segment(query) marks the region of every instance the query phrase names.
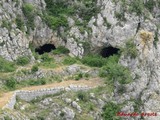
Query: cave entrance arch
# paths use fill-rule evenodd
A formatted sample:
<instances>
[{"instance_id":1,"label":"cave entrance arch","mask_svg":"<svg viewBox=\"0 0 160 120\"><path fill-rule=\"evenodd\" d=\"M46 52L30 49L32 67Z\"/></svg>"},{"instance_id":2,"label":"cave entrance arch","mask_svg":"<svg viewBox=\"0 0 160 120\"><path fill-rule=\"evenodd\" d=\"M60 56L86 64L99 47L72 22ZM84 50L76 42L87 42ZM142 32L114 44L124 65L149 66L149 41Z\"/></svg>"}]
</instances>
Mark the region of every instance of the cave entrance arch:
<instances>
[{"instance_id":1,"label":"cave entrance arch","mask_svg":"<svg viewBox=\"0 0 160 120\"><path fill-rule=\"evenodd\" d=\"M56 49L56 47L52 44L46 44L44 45L39 47L35 49L35 53L36 52L41 55L45 53L47 53L51 52L51 51Z\"/></svg>"},{"instance_id":2,"label":"cave entrance arch","mask_svg":"<svg viewBox=\"0 0 160 120\"><path fill-rule=\"evenodd\" d=\"M118 54L119 53L119 49L117 48L115 48L111 46L107 47L106 47L101 50L100 55L105 58L111 56L115 54Z\"/></svg>"}]
</instances>

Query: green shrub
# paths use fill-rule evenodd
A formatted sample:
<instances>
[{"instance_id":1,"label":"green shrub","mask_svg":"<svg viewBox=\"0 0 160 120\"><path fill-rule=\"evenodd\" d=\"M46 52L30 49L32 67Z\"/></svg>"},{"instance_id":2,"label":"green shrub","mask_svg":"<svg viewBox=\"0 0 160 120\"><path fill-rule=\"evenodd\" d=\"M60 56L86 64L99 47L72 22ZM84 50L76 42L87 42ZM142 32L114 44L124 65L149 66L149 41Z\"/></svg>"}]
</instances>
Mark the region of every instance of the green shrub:
<instances>
[{"instance_id":1,"label":"green shrub","mask_svg":"<svg viewBox=\"0 0 160 120\"><path fill-rule=\"evenodd\" d=\"M49 26L54 30L57 30L60 26L64 26L67 27L68 25L67 18L63 16L57 17L49 15L46 15L45 17L45 21L48 25Z\"/></svg>"},{"instance_id":2,"label":"green shrub","mask_svg":"<svg viewBox=\"0 0 160 120\"><path fill-rule=\"evenodd\" d=\"M22 56L18 57L16 61L17 65L21 65L22 66L26 65L30 63L30 57L28 56Z\"/></svg>"},{"instance_id":3,"label":"green shrub","mask_svg":"<svg viewBox=\"0 0 160 120\"><path fill-rule=\"evenodd\" d=\"M55 60L51 57L50 57L48 53L44 53L41 57L42 61L45 62L50 62Z\"/></svg>"},{"instance_id":4,"label":"green shrub","mask_svg":"<svg viewBox=\"0 0 160 120\"><path fill-rule=\"evenodd\" d=\"M13 90L14 90L17 82L16 81L14 78L10 78L8 79L7 79L5 84L8 89Z\"/></svg>"},{"instance_id":5,"label":"green shrub","mask_svg":"<svg viewBox=\"0 0 160 120\"><path fill-rule=\"evenodd\" d=\"M16 19L17 28L21 30L22 31L24 31L24 21L19 15Z\"/></svg>"},{"instance_id":6,"label":"green shrub","mask_svg":"<svg viewBox=\"0 0 160 120\"><path fill-rule=\"evenodd\" d=\"M7 115L8 116L4 116L4 120L12 120L12 118L11 118Z\"/></svg>"},{"instance_id":7,"label":"green shrub","mask_svg":"<svg viewBox=\"0 0 160 120\"><path fill-rule=\"evenodd\" d=\"M46 119L42 116L37 116L37 120L44 120Z\"/></svg>"},{"instance_id":8,"label":"green shrub","mask_svg":"<svg viewBox=\"0 0 160 120\"><path fill-rule=\"evenodd\" d=\"M83 20L88 22L91 18L92 16L96 15L99 11L100 10L97 6L97 1L95 0L85 0L79 1L79 0L75 2L73 1L67 0L69 1L63 0L45 0L46 4L46 9L47 13L44 18L45 22L54 30L56 30L61 26L68 27L68 23L66 15L67 16L74 16L79 15L79 17L83 19Z\"/></svg>"},{"instance_id":9,"label":"green shrub","mask_svg":"<svg viewBox=\"0 0 160 120\"><path fill-rule=\"evenodd\" d=\"M95 0L84 0L80 1L82 4L75 4L74 9L75 9L75 13L79 15L83 20L88 22L91 18L92 17L96 15L98 12L99 14L100 9L101 8L97 7L97 1Z\"/></svg>"},{"instance_id":10,"label":"green shrub","mask_svg":"<svg viewBox=\"0 0 160 120\"><path fill-rule=\"evenodd\" d=\"M60 115L62 117L64 117L65 113L63 112L61 112Z\"/></svg>"},{"instance_id":11,"label":"green shrub","mask_svg":"<svg viewBox=\"0 0 160 120\"><path fill-rule=\"evenodd\" d=\"M75 80L81 80L79 79L83 78L83 73L79 73L75 75Z\"/></svg>"},{"instance_id":12,"label":"green shrub","mask_svg":"<svg viewBox=\"0 0 160 120\"><path fill-rule=\"evenodd\" d=\"M111 27L111 22L110 24L106 18L102 18L104 19L104 22L108 29L112 28Z\"/></svg>"},{"instance_id":13,"label":"green shrub","mask_svg":"<svg viewBox=\"0 0 160 120\"><path fill-rule=\"evenodd\" d=\"M122 94L126 92L126 90L125 86L121 85L119 87L118 85L117 92L120 94Z\"/></svg>"},{"instance_id":14,"label":"green shrub","mask_svg":"<svg viewBox=\"0 0 160 120\"><path fill-rule=\"evenodd\" d=\"M54 61L49 61L51 62L44 62L39 65L46 68L55 68L57 66Z\"/></svg>"},{"instance_id":15,"label":"green shrub","mask_svg":"<svg viewBox=\"0 0 160 120\"><path fill-rule=\"evenodd\" d=\"M77 62L76 58L71 57L67 57L63 60L63 64L66 65L71 65L76 63Z\"/></svg>"},{"instance_id":16,"label":"green shrub","mask_svg":"<svg viewBox=\"0 0 160 120\"><path fill-rule=\"evenodd\" d=\"M151 12L152 12L154 7L156 4L156 2L152 0L148 0L147 2L146 0L145 7Z\"/></svg>"},{"instance_id":17,"label":"green shrub","mask_svg":"<svg viewBox=\"0 0 160 120\"><path fill-rule=\"evenodd\" d=\"M67 27L68 25L67 17L65 16L68 16L74 12L72 6L70 6L70 2L68 2L64 0L45 0L47 7L46 5L47 14L46 14L44 19L47 24L54 30L57 30L60 26L64 26Z\"/></svg>"},{"instance_id":18,"label":"green shrub","mask_svg":"<svg viewBox=\"0 0 160 120\"><path fill-rule=\"evenodd\" d=\"M103 70L100 70L99 72L99 76L103 78L107 77L107 71Z\"/></svg>"},{"instance_id":19,"label":"green shrub","mask_svg":"<svg viewBox=\"0 0 160 120\"><path fill-rule=\"evenodd\" d=\"M32 66L31 72L34 73L38 71L38 65L33 65L35 66Z\"/></svg>"},{"instance_id":20,"label":"green shrub","mask_svg":"<svg viewBox=\"0 0 160 120\"><path fill-rule=\"evenodd\" d=\"M120 106L117 105L111 102L109 102L102 108L103 110L102 116L104 120L120 120L122 119L118 116L115 115L119 112L120 112Z\"/></svg>"},{"instance_id":21,"label":"green shrub","mask_svg":"<svg viewBox=\"0 0 160 120\"><path fill-rule=\"evenodd\" d=\"M35 8L32 4L28 3L26 3L22 6L22 10L27 20L27 26L28 30L30 27L33 31L34 29L34 25L35 27L34 23L35 9Z\"/></svg>"},{"instance_id":22,"label":"green shrub","mask_svg":"<svg viewBox=\"0 0 160 120\"><path fill-rule=\"evenodd\" d=\"M133 0L132 2L131 0L130 6L130 10L131 12L135 12L136 14L140 16L141 15L143 14L145 8L143 2L143 0Z\"/></svg>"},{"instance_id":23,"label":"green shrub","mask_svg":"<svg viewBox=\"0 0 160 120\"><path fill-rule=\"evenodd\" d=\"M2 20L2 24L1 27L4 27L8 29L9 30L11 30L11 23L10 22L6 20Z\"/></svg>"},{"instance_id":24,"label":"green shrub","mask_svg":"<svg viewBox=\"0 0 160 120\"><path fill-rule=\"evenodd\" d=\"M113 81L111 82L117 81L121 84L126 84L131 82L132 80L131 74L128 68L125 67L117 63L118 64L112 63L108 64L107 65L103 67L103 70L107 72L107 74L108 80Z\"/></svg>"},{"instance_id":25,"label":"green shrub","mask_svg":"<svg viewBox=\"0 0 160 120\"><path fill-rule=\"evenodd\" d=\"M44 78L40 78L42 79L33 80L29 80L28 79L27 84L32 86L37 85L42 85L46 84L46 82Z\"/></svg>"},{"instance_id":26,"label":"green shrub","mask_svg":"<svg viewBox=\"0 0 160 120\"><path fill-rule=\"evenodd\" d=\"M69 52L69 50L63 46L61 46L57 47L54 51L53 49L53 54L68 54Z\"/></svg>"},{"instance_id":27,"label":"green shrub","mask_svg":"<svg viewBox=\"0 0 160 120\"><path fill-rule=\"evenodd\" d=\"M125 15L125 13L123 12L115 12L115 16L118 20L123 21L125 21L126 20Z\"/></svg>"},{"instance_id":28,"label":"green shrub","mask_svg":"<svg viewBox=\"0 0 160 120\"><path fill-rule=\"evenodd\" d=\"M82 63L92 67L101 67L106 64L106 60L108 59L102 57L98 55L87 55L89 56L85 56L81 59Z\"/></svg>"},{"instance_id":29,"label":"green shrub","mask_svg":"<svg viewBox=\"0 0 160 120\"><path fill-rule=\"evenodd\" d=\"M102 68L101 70L100 68L99 76L105 78L106 76L106 80L111 82L112 84L115 81L119 81L119 83L124 84L126 84L132 81L131 73L130 73L129 69L123 66L118 63L119 59L119 55L115 55L108 57L105 61L105 63Z\"/></svg>"},{"instance_id":30,"label":"green shrub","mask_svg":"<svg viewBox=\"0 0 160 120\"><path fill-rule=\"evenodd\" d=\"M136 48L135 44L134 44L132 39L131 39L128 41L127 42L124 48L121 49L121 52L126 56L130 56L132 58L136 58L138 53L138 52Z\"/></svg>"},{"instance_id":31,"label":"green shrub","mask_svg":"<svg viewBox=\"0 0 160 120\"><path fill-rule=\"evenodd\" d=\"M84 75L85 78L89 78L90 76L90 74L86 73Z\"/></svg>"},{"instance_id":32,"label":"green shrub","mask_svg":"<svg viewBox=\"0 0 160 120\"><path fill-rule=\"evenodd\" d=\"M86 102L89 100L88 94L86 92L80 91L78 93L77 91L77 96L79 100Z\"/></svg>"},{"instance_id":33,"label":"green shrub","mask_svg":"<svg viewBox=\"0 0 160 120\"><path fill-rule=\"evenodd\" d=\"M15 71L16 68L14 63L6 60L4 58L0 57L0 72L11 72Z\"/></svg>"}]
</instances>

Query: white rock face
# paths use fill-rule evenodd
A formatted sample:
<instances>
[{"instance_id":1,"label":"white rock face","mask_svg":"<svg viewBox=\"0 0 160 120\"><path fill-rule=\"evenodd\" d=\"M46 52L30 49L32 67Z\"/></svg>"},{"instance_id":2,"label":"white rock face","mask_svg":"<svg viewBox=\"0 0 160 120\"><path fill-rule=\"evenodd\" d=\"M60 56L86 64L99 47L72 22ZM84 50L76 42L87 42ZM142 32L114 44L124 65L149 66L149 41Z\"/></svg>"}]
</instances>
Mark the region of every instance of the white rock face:
<instances>
[{"instance_id":1,"label":"white rock face","mask_svg":"<svg viewBox=\"0 0 160 120\"><path fill-rule=\"evenodd\" d=\"M73 120L75 116L75 114L73 110L69 108L65 107L62 111L63 111L65 115L64 114L65 120Z\"/></svg>"},{"instance_id":2,"label":"white rock face","mask_svg":"<svg viewBox=\"0 0 160 120\"><path fill-rule=\"evenodd\" d=\"M57 36L42 20L38 15L34 18L35 27L33 31L32 29L29 35L26 35L26 33L18 29L16 22L15 24L15 19L18 17L24 17L22 10L22 8L21 10L23 4L28 3L33 4L36 9L40 12L45 9L46 5L44 1L45 0L24 0L26 1L21 1L17 2L11 1L5 2L7 1L1 1L2 6L0 8L0 26L3 26L1 27L0 28L0 56L1 56L11 61L17 59L17 57L22 56L31 56L32 60L33 59L31 51L29 48L29 43L33 43L36 48L45 44L54 44L56 48L57 47L61 45L62 46L64 46L64 42L59 38L55 36ZM27 27L25 25L25 31L27 31Z\"/></svg>"}]
</instances>

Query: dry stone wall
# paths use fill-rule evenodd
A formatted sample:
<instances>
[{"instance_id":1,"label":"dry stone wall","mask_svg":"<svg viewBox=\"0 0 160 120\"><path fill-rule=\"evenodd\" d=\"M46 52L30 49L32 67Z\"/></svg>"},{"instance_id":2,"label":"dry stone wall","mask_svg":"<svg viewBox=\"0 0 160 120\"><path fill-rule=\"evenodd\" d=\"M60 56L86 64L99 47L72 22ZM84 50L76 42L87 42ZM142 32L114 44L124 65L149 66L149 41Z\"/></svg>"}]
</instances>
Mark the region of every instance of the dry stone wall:
<instances>
[{"instance_id":1,"label":"dry stone wall","mask_svg":"<svg viewBox=\"0 0 160 120\"><path fill-rule=\"evenodd\" d=\"M91 87L85 86L75 85L71 85L67 87L61 87L49 88L37 90L29 91L25 90L21 90L15 91L15 92L11 98L8 102L8 104L6 104L3 108L3 109L5 108L14 109L14 105L16 104L16 99L17 97L25 101L29 101L28 102L36 98L37 97L39 97L47 95L53 95L57 93L59 93L63 91L78 91L82 90L85 91L91 89Z\"/></svg>"}]
</instances>

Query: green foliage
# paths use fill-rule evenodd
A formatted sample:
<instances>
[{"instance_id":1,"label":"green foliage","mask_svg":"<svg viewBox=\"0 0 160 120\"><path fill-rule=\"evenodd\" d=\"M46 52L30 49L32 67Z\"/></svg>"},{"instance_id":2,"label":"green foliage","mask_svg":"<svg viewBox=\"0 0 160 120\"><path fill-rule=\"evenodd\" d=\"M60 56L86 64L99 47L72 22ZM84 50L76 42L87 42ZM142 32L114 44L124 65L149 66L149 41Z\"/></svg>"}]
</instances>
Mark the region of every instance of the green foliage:
<instances>
[{"instance_id":1,"label":"green foliage","mask_svg":"<svg viewBox=\"0 0 160 120\"><path fill-rule=\"evenodd\" d=\"M125 21L126 20L125 15L125 13L123 12L115 12L115 16L118 20L123 21Z\"/></svg>"},{"instance_id":2,"label":"green foliage","mask_svg":"<svg viewBox=\"0 0 160 120\"><path fill-rule=\"evenodd\" d=\"M69 52L69 50L63 46L60 46L55 49L57 50L53 50L53 54L68 54Z\"/></svg>"},{"instance_id":3,"label":"green foliage","mask_svg":"<svg viewBox=\"0 0 160 120\"><path fill-rule=\"evenodd\" d=\"M103 111L102 116L104 120L121 120L121 118L115 115L120 111L120 106L117 105L111 102L109 102L103 107Z\"/></svg>"},{"instance_id":4,"label":"green foliage","mask_svg":"<svg viewBox=\"0 0 160 120\"><path fill-rule=\"evenodd\" d=\"M85 33L85 27L83 26L79 26L80 33L83 34Z\"/></svg>"},{"instance_id":5,"label":"green foliage","mask_svg":"<svg viewBox=\"0 0 160 120\"><path fill-rule=\"evenodd\" d=\"M30 29L30 27L33 31L34 29L34 25L35 27L34 23L35 9L35 8L32 4L26 3L22 6L22 10L27 20L27 24L26 22L27 26L27 28ZM28 32L29 32L29 31L28 30Z\"/></svg>"},{"instance_id":6,"label":"green foliage","mask_svg":"<svg viewBox=\"0 0 160 120\"><path fill-rule=\"evenodd\" d=\"M67 27L68 25L67 18L65 16L61 15L58 17L50 15L46 15L45 17L45 21L48 25L49 27L50 25L51 29L55 30L61 26L63 26Z\"/></svg>"},{"instance_id":7,"label":"green foliage","mask_svg":"<svg viewBox=\"0 0 160 120\"><path fill-rule=\"evenodd\" d=\"M144 7L143 0L133 0L131 3L130 7L130 11L133 12L134 12L138 15L142 15L143 13Z\"/></svg>"},{"instance_id":8,"label":"green foliage","mask_svg":"<svg viewBox=\"0 0 160 120\"><path fill-rule=\"evenodd\" d=\"M114 83L114 81L118 81L121 84L126 84L132 81L131 73L130 73L129 69L119 64L118 63L119 57L118 55L114 55L112 56L111 56L105 60L105 64L104 65L100 71L99 76L105 78L106 78L106 82Z\"/></svg>"},{"instance_id":9,"label":"green foliage","mask_svg":"<svg viewBox=\"0 0 160 120\"><path fill-rule=\"evenodd\" d=\"M147 2L146 0L145 7L151 12L152 12L154 7L156 4L157 3L153 0L148 0Z\"/></svg>"},{"instance_id":10,"label":"green foliage","mask_svg":"<svg viewBox=\"0 0 160 120\"><path fill-rule=\"evenodd\" d=\"M44 62L40 63L40 67L41 66L45 68L53 68L57 67L57 66L54 61L55 60L48 62Z\"/></svg>"},{"instance_id":11,"label":"green foliage","mask_svg":"<svg viewBox=\"0 0 160 120\"><path fill-rule=\"evenodd\" d=\"M9 31L11 28L11 23L6 20L2 20L2 24L1 27L4 27L8 29Z\"/></svg>"},{"instance_id":12,"label":"green foliage","mask_svg":"<svg viewBox=\"0 0 160 120\"><path fill-rule=\"evenodd\" d=\"M68 16L74 12L73 8L70 5L69 1L61 0L45 0L47 7L46 5L47 14L45 16L45 20L48 25L54 30L55 30L61 26L63 26L67 27L68 25L67 19L66 16Z\"/></svg>"},{"instance_id":13,"label":"green foliage","mask_svg":"<svg viewBox=\"0 0 160 120\"><path fill-rule=\"evenodd\" d=\"M126 56L130 56L132 58L136 58L138 53L138 52L136 48L135 44L134 44L132 39L131 39L128 41L127 42L124 48L121 49L121 52Z\"/></svg>"},{"instance_id":14,"label":"green foliage","mask_svg":"<svg viewBox=\"0 0 160 120\"><path fill-rule=\"evenodd\" d=\"M32 86L38 85L42 85L46 84L46 80L43 78L39 78L41 79L34 80L30 79L32 80L28 80L24 83L23 84L29 85ZM21 84L22 84L22 83L18 83Z\"/></svg>"},{"instance_id":15,"label":"green foliage","mask_svg":"<svg viewBox=\"0 0 160 120\"><path fill-rule=\"evenodd\" d=\"M71 65L77 62L76 58L71 57L67 57L63 60L63 64L66 65Z\"/></svg>"},{"instance_id":16,"label":"green foliage","mask_svg":"<svg viewBox=\"0 0 160 120\"><path fill-rule=\"evenodd\" d=\"M32 52L32 54L37 61L40 57L40 56L36 51L35 53L35 48L33 44L33 43L30 42L29 45L29 47Z\"/></svg>"},{"instance_id":17,"label":"green foliage","mask_svg":"<svg viewBox=\"0 0 160 120\"><path fill-rule=\"evenodd\" d=\"M88 21L92 18L91 17L97 14L99 10L96 3L98 1L94 0L83 0L81 1L79 0L75 2L71 0L65 1L67 0L45 0L47 6L46 7L47 14L46 14L44 19L49 26L54 30L56 30L61 26L68 27L67 15L68 16L75 16L77 15L85 21L89 22Z\"/></svg>"},{"instance_id":18,"label":"green foliage","mask_svg":"<svg viewBox=\"0 0 160 120\"><path fill-rule=\"evenodd\" d=\"M0 43L0 47L1 46L5 45L5 42L4 41Z\"/></svg>"},{"instance_id":19,"label":"green foliage","mask_svg":"<svg viewBox=\"0 0 160 120\"><path fill-rule=\"evenodd\" d=\"M82 61L82 63L92 67L101 67L105 65L107 61L107 58L104 58L98 55L87 55L89 56L84 56L81 61Z\"/></svg>"},{"instance_id":20,"label":"green foliage","mask_svg":"<svg viewBox=\"0 0 160 120\"><path fill-rule=\"evenodd\" d=\"M5 84L8 89L10 90L14 90L17 82L16 81L14 78L10 78L8 79L7 79Z\"/></svg>"},{"instance_id":21,"label":"green foliage","mask_svg":"<svg viewBox=\"0 0 160 120\"><path fill-rule=\"evenodd\" d=\"M79 100L86 102L89 100L88 94L87 93L83 91L79 91L78 93L77 91L77 96Z\"/></svg>"},{"instance_id":22,"label":"green foliage","mask_svg":"<svg viewBox=\"0 0 160 120\"><path fill-rule=\"evenodd\" d=\"M126 92L126 90L125 86L121 85L119 87L118 85L117 92L120 94L122 94Z\"/></svg>"},{"instance_id":23,"label":"green foliage","mask_svg":"<svg viewBox=\"0 0 160 120\"><path fill-rule=\"evenodd\" d=\"M83 78L83 73L79 73L75 75L75 80L81 80L79 79Z\"/></svg>"},{"instance_id":24,"label":"green foliage","mask_svg":"<svg viewBox=\"0 0 160 120\"><path fill-rule=\"evenodd\" d=\"M30 63L30 57L28 56L22 56L18 57L16 61L17 65L21 65L22 66L26 65Z\"/></svg>"},{"instance_id":25,"label":"green foliage","mask_svg":"<svg viewBox=\"0 0 160 120\"><path fill-rule=\"evenodd\" d=\"M48 53L45 53L41 56L42 62L50 62L55 60L51 57L50 57Z\"/></svg>"},{"instance_id":26,"label":"green foliage","mask_svg":"<svg viewBox=\"0 0 160 120\"><path fill-rule=\"evenodd\" d=\"M99 78L100 77L104 78L107 77L107 71L103 70L100 70L99 74Z\"/></svg>"},{"instance_id":27,"label":"green foliage","mask_svg":"<svg viewBox=\"0 0 160 120\"><path fill-rule=\"evenodd\" d=\"M128 68L125 67L117 63L111 63L107 64L107 65L103 67L103 70L107 72L106 77L107 75L108 80L112 82L117 81L121 84L126 84L131 82L132 80L131 74Z\"/></svg>"},{"instance_id":28,"label":"green foliage","mask_svg":"<svg viewBox=\"0 0 160 120\"><path fill-rule=\"evenodd\" d=\"M0 57L0 72L11 72L15 71L16 68L14 63L6 60L4 58Z\"/></svg>"},{"instance_id":29,"label":"green foliage","mask_svg":"<svg viewBox=\"0 0 160 120\"><path fill-rule=\"evenodd\" d=\"M4 120L12 120L12 117L11 119L8 115L4 117Z\"/></svg>"},{"instance_id":30,"label":"green foliage","mask_svg":"<svg viewBox=\"0 0 160 120\"><path fill-rule=\"evenodd\" d=\"M81 4L75 4L74 9L75 9L75 13L79 15L84 21L89 21L91 18L92 17L96 15L100 10L99 6L98 8L97 5L97 0L79 0L77 1L83 3Z\"/></svg>"},{"instance_id":31,"label":"green foliage","mask_svg":"<svg viewBox=\"0 0 160 120\"><path fill-rule=\"evenodd\" d=\"M112 28L111 27L111 23L108 22L106 18L104 18L104 22L108 29Z\"/></svg>"},{"instance_id":32,"label":"green foliage","mask_svg":"<svg viewBox=\"0 0 160 120\"><path fill-rule=\"evenodd\" d=\"M42 66L46 68L55 68L56 66L54 58L47 53L44 53L44 54L40 56L42 61L42 62L37 65Z\"/></svg>"},{"instance_id":33,"label":"green foliage","mask_svg":"<svg viewBox=\"0 0 160 120\"><path fill-rule=\"evenodd\" d=\"M32 65L31 72L34 73L38 71L38 65L34 65L33 67Z\"/></svg>"},{"instance_id":34,"label":"green foliage","mask_svg":"<svg viewBox=\"0 0 160 120\"><path fill-rule=\"evenodd\" d=\"M17 28L21 30L22 31L24 31L24 21L19 15L16 19Z\"/></svg>"},{"instance_id":35,"label":"green foliage","mask_svg":"<svg viewBox=\"0 0 160 120\"><path fill-rule=\"evenodd\" d=\"M134 109L134 112L136 112L140 113L141 111L140 112L140 107L141 107L143 103L141 99L139 98L135 100L134 101L135 104L133 105Z\"/></svg>"}]
</instances>

